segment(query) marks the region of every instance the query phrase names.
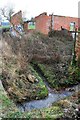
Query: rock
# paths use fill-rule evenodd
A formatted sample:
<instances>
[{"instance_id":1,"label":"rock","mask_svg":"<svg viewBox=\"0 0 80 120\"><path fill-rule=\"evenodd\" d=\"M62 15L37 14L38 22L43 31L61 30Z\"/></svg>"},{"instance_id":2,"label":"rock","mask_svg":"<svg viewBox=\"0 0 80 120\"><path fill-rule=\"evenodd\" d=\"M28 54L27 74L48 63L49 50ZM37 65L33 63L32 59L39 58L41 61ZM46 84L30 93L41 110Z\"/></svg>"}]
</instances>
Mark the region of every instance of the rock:
<instances>
[{"instance_id":1,"label":"rock","mask_svg":"<svg viewBox=\"0 0 80 120\"><path fill-rule=\"evenodd\" d=\"M39 82L39 81L36 77L35 82Z\"/></svg>"},{"instance_id":2,"label":"rock","mask_svg":"<svg viewBox=\"0 0 80 120\"><path fill-rule=\"evenodd\" d=\"M28 78L29 82L30 82L34 83L35 81L35 77L33 75L29 74L28 73Z\"/></svg>"}]
</instances>

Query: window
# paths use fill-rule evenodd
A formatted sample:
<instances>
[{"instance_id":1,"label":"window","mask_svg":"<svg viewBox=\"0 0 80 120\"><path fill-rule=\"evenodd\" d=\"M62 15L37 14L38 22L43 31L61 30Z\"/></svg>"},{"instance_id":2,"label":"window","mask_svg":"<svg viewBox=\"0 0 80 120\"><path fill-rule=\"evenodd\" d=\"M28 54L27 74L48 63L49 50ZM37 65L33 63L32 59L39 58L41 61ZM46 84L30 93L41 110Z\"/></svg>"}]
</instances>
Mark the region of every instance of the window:
<instances>
[{"instance_id":1,"label":"window","mask_svg":"<svg viewBox=\"0 0 80 120\"><path fill-rule=\"evenodd\" d=\"M75 22L71 22L70 25L70 31L75 31Z\"/></svg>"},{"instance_id":2,"label":"window","mask_svg":"<svg viewBox=\"0 0 80 120\"><path fill-rule=\"evenodd\" d=\"M28 23L28 29L35 29L35 22L32 21Z\"/></svg>"}]
</instances>

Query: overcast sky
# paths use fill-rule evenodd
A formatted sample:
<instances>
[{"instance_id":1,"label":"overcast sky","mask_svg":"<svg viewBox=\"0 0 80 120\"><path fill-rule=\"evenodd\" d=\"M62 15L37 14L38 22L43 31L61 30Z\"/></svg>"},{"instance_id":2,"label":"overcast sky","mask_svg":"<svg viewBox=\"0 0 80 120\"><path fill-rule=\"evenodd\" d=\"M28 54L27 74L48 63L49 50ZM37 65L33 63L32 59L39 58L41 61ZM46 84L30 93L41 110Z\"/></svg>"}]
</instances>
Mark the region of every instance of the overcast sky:
<instances>
[{"instance_id":1,"label":"overcast sky","mask_svg":"<svg viewBox=\"0 0 80 120\"><path fill-rule=\"evenodd\" d=\"M78 3L80 0L0 0L0 7L3 7L7 5L10 6L8 5L13 5L15 9L15 12L19 11L20 10L21 10L26 13L26 17L29 18L34 17L42 13L43 12L47 12L49 14L54 13L56 15L69 16L74 17L78 17Z\"/></svg>"}]
</instances>

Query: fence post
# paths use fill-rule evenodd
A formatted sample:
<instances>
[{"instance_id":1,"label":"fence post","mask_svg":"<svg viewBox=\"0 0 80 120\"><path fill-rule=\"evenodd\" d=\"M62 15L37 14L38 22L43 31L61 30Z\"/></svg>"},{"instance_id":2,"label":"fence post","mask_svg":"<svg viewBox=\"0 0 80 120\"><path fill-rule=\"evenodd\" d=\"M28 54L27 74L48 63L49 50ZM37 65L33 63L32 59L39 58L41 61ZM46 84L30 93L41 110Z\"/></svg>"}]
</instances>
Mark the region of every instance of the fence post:
<instances>
[{"instance_id":1,"label":"fence post","mask_svg":"<svg viewBox=\"0 0 80 120\"><path fill-rule=\"evenodd\" d=\"M73 56L72 65L76 65L76 54L75 50L76 42L76 37L77 29L75 29L74 33L75 31L74 43L73 52Z\"/></svg>"}]
</instances>

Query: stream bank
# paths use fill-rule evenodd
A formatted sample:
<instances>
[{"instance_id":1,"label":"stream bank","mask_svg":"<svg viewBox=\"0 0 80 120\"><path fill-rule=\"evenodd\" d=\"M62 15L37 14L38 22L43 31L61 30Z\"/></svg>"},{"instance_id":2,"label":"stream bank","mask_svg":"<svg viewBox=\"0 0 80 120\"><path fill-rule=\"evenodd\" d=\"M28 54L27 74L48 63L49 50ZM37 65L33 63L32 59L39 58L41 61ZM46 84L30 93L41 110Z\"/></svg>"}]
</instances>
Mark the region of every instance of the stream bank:
<instances>
[{"instance_id":1,"label":"stream bank","mask_svg":"<svg viewBox=\"0 0 80 120\"><path fill-rule=\"evenodd\" d=\"M34 64L31 64L35 70L36 72L37 70L38 75L42 78L48 90L48 96L46 98L38 100L34 100L29 102L22 102L24 103L17 104L17 106L22 112L27 111L33 110L36 109L47 108L51 106L52 106L53 103L58 102L58 101L70 96L72 96L75 92L79 90L80 86L78 85L74 85L73 87L65 88L65 90L63 90L63 89L59 91L55 91L55 89L50 88L50 87L47 81L46 80L46 79L42 71L41 72L41 68L40 70L39 67Z\"/></svg>"},{"instance_id":2,"label":"stream bank","mask_svg":"<svg viewBox=\"0 0 80 120\"><path fill-rule=\"evenodd\" d=\"M73 105L75 106L75 102L76 104L78 100L78 96L72 95L72 97L65 98L64 100L61 100L56 103L56 102L51 105L53 106L46 108L39 109L33 110L29 110L29 111L27 110L23 112L20 111L22 110L17 109L13 102L11 102L11 100L6 96L7 94L5 96L4 91L2 88L3 87L0 87L0 91L1 99L0 99L2 102L2 106L0 106L2 115L0 117L11 119L15 118L16 119L25 118L29 120L32 120L33 118L36 119L41 118L48 119L50 118L52 120L57 120L57 118L61 119L62 120L68 120L68 118L72 118L72 114L73 115L76 108L76 106L74 110ZM79 91L79 95L80 97L80 93ZM71 106L72 104L72 108ZM79 100L80 102L80 99Z\"/></svg>"},{"instance_id":3,"label":"stream bank","mask_svg":"<svg viewBox=\"0 0 80 120\"><path fill-rule=\"evenodd\" d=\"M68 88L64 91L59 92L55 93L56 92L52 92L50 93L49 91L48 97L47 97L44 99L38 100L34 100L29 102L25 102L20 104L17 104L17 106L22 112L31 110L36 109L47 108L51 106L52 106L53 103L58 102L58 101L70 96L72 96L75 92L80 91L80 85L76 85L76 86L69 88ZM70 91L71 90L73 91Z\"/></svg>"},{"instance_id":4,"label":"stream bank","mask_svg":"<svg viewBox=\"0 0 80 120\"><path fill-rule=\"evenodd\" d=\"M45 40L40 37L37 37L38 35L35 36L34 37L33 39L30 39L29 44L31 45L27 47L27 43L26 42L28 40L24 41L23 37L21 40L18 40L15 38L12 40L12 38L9 37L9 35L6 35L6 36L5 35L2 41L4 41L5 44L3 44L4 45L3 48L5 48L5 49L3 49L3 69L4 71L3 72L4 72L4 76L6 79L5 78L3 82L5 82L6 81L6 84L5 84L7 88L9 88L9 89L7 89L10 94L10 95L14 95L14 96L12 96L12 99L14 99L16 97L22 98L20 100L24 99L26 95L26 99L28 98L27 94L25 95L25 93L27 93L27 91L26 91L29 88L28 93L30 93L30 95L29 96L31 97L31 95L35 95L32 92L35 92L35 93L38 92L39 89L38 88L40 88L40 91L39 94L41 93L42 90L42 94L45 89L46 93L47 93L47 91L45 87L45 85L43 85L43 81L42 80L39 80L39 82L34 82L34 83L29 82L25 77L27 77L27 75L24 74L21 78L22 73L21 75L18 74L19 73L19 70L21 70L21 66L20 66L20 69L18 65L20 63L20 65L22 65L22 68L23 68L23 66L26 66L26 60L27 60L27 52L29 57L30 56L30 59L32 55L35 58L35 53L37 54L37 58L36 59L41 59L41 62L43 62L42 56L43 58L46 58L48 62L48 57L51 58L50 60L51 60L52 63L52 59L54 63L54 59L51 58L51 57L53 57L54 58L55 57L55 54L52 53L57 53L60 52L59 54L61 54L62 55L61 58L64 58L65 56L64 55L66 54L66 51L68 51L68 48L64 50L63 46L65 46L65 48L66 48L66 44L62 44L63 42L66 41L66 38L65 39L62 39L59 37L61 40L57 41L57 38L55 39L54 38L51 39L51 38L50 39L48 38L48 39L46 39ZM13 105L12 105L12 103L9 102L9 99L6 99L5 97L3 101L3 103L5 103L4 105L8 106L7 108L5 107L5 110L3 111L5 113L5 111L7 112L9 110L9 111L6 116L8 116L6 117L7 119L8 117L11 118L12 117L12 118L16 118L19 117L19 118L21 117L22 119L23 117L25 118L28 117L28 118L31 118L32 117L32 118L36 118L37 117L37 113L39 113L40 116L39 116L39 118L45 118L45 117L48 118L48 117L53 117L53 114L55 116L54 110L55 110L55 107L48 107L48 108L45 108L45 110L43 111L43 109L40 110L40 112L38 111L38 109L33 112L31 111L31 112L29 111L27 112L27 110L33 110L34 109L34 106L33 105L31 109L27 109L27 107L25 107L26 105L25 104L23 109L23 105L21 109L22 109L22 111L25 110L25 112L23 113L20 110L17 111L17 110L14 109ZM57 97L55 95L52 97L52 92L49 93L48 95L48 97L46 97L44 100L48 100L48 97L51 97L51 100L54 99L54 96L55 96L56 99L58 100ZM59 44L59 42L61 46L60 47L58 47L58 49L56 49ZM59 92L59 94L65 94L65 93L63 93L64 91L62 91L61 93ZM69 43L67 44L72 51L72 48L69 46ZM64 55L62 54L62 51L65 51ZM17 55L19 55L19 53L21 53L21 57ZM54 92L53 94L56 94L57 95L57 93ZM56 111L58 117L58 111ZM72 72L73 73L73 75L76 75L74 74L75 72ZM70 94L65 95L65 98L67 95L70 95ZM80 75L78 71L78 76ZM35 87L35 89L32 89L33 87ZM49 116L47 116L47 113L49 114ZM54 49L54 46L56 46L55 49ZM67 90L68 93L70 90ZM6 103L10 105L6 105ZM64 59L65 62L66 58ZM46 105L49 103L47 102ZM12 108L13 108L13 110L11 111ZM61 42L61 40L64 40ZM54 52L51 51L54 50ZM25 56L25 59L24 59L24 56ZM31 75L34 75L34 74L31 74ZM61 77L61 74L60 74L60 77ZM42 85L43 85L43 88L42 88ZM44 103L45 101L42 101ZM49 53L50 55L48 56ZM72 43L72 41L70 41ZM57 42L56 44L55 42ZM51 47L51 45L53 46ZM21 48L20 50L19 48ZM50 54L51 52L52 54ZM38 56L39 54L40 56ZM49 57L51 55L51 57ZM28 65L29 63L27 63ZM47 70L45 72L47 72ZM35 101L35 103L37 102ZM45 113L44 111L46 111ZM51 113L50 115L49 113ZM36 115L34 116L34 114ZM44 56L47 55L47 56ZM64 66L63 66L64 69ZM24 73L25 73L25 70ZM17 72L17 75L16 72ZM26 86L27 86L27 89ZM35 91L32 91L35 90ZM74 89L73 92L74 92ZM35 99L35 96L34 99ZM30 101L33 102L33 101ZM41 47L41 49L40 48ZM27 69L26 70L27 71ZM50 99L49 100L50 101ZM52 103L50 105L51 105ZM50 112L49 111L50 110Z\"/></svg>"}]
</instances>

